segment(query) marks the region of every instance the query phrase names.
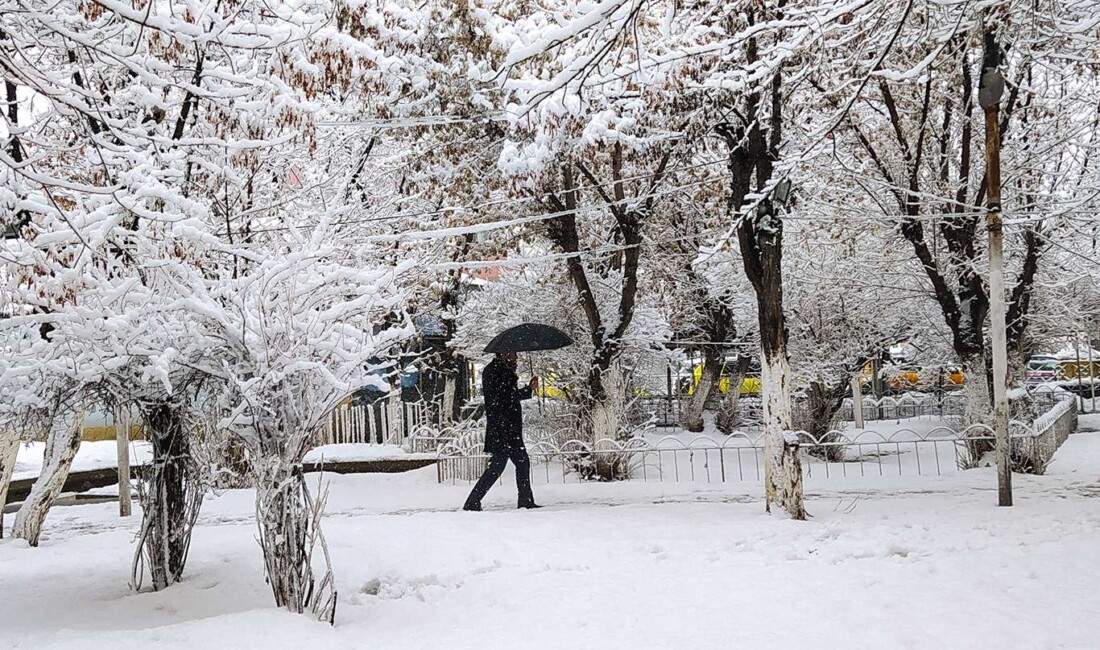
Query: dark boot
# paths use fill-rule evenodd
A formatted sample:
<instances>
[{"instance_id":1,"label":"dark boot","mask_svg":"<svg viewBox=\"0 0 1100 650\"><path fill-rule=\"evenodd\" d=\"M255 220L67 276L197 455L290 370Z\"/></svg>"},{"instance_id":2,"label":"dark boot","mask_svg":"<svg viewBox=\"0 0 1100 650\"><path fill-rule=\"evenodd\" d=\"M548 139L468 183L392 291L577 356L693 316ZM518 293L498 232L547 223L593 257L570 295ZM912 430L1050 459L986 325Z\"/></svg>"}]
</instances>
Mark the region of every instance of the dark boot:
<instances>
[{"instance_id":1,"label":"dark boot","mask_svg":"<svg viewBox=\"0 0 1100 650\"><path fill-rule=\"evenodd\" d=\"M492 456L487 464L486 470L473 488L466 501L463 509L470 511L480 511L482 499L485 497L491 487L500 477L508 460L507 455L501 454L497 454Z\"/></svg>"}]
</instances>

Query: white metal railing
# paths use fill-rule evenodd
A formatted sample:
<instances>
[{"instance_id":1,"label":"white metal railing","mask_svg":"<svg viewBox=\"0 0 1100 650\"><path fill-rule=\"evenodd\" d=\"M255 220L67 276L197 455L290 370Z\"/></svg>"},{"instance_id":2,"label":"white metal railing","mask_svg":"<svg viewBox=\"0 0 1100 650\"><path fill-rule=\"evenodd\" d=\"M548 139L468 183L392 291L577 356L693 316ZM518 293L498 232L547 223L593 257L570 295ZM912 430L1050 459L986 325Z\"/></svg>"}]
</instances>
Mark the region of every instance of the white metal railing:
<instances>
[{"instance_id":1,"label":"white metal railing","mask_svg":"<svg viewBox=\"0 0 1100 650\"><path fill-rule=\"evenodd\" d=\"M578 483L587 478L611 478L649 482L702 482L711 483L763 480L763 437L737 433L720 439L700 435L687 441L681 437L665 436L658 439L635 437L624 441L601 440L594 444L572 439L557 443L550 439L529 442L533 479L547 483ZM807 432L798 432L804 474L807 480L848 477L857 478L892 476L939 476L957 472L976 463L970 456L977 443L991 443L995 438L992 428L980 424L959 430L944 426L925 431L904 428L886 434L868 430L832 431L817 439ZM452 483L475 481L484 469L488 456L482 453L480 440L473 435L441 445L438 454L438 481ZM1013 448L1026 455L1051 446L1043 440L1049 429L1039 431L1025 422L1013 421L1010 425Z\"/></svg>"},{"instance_id":2,"label":"white metal railing","mask_svg":"<svg viewBox=\"0 0 1100 650\"><path fill-rule=\"evenodd\" d=\"M1034 424L1034 435L1026 441L1015 441L1012 452L1014 469L1036 474L1044 474L1056 451L1077 428L1078 422L1078 399L1062 400L1037 418Z\"/></svg>"}]
</instances>

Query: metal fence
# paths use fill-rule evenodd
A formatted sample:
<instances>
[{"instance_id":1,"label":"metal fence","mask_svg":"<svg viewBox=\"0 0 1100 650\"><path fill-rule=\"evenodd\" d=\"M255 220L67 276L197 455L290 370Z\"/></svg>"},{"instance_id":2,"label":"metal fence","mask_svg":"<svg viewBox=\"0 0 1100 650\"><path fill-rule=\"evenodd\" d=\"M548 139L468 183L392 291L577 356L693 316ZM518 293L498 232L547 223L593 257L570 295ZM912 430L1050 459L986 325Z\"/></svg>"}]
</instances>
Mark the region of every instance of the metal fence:
<instances>
[{"instance_id":1,"label":"metal fence","mask_svg":"<svg viewBox=\"0 0 1100 650\"><path fill-rule=\"evenodd\" d=\"M559 445L547 440L529 446L535 480L547 483L577 483L587 479L626 479L644 482L692 482L715 483L763 480L763 437L737 433L720 440L702 435L690 440L669 436L656 439L637 437L624 441L602 440L593 445L573 439ZM894 476L939 476L956 472L973 464L970 454L974 442L993 442L995 433L988 426L977 425L961 430L941 426L922 432L911 429L903 429L886 434L870 431L832 431L818 439L805 432L800 433L803 472L806 479L848 477L852 478ZM439 450L438 475L440 482L454 483L475 480L484 469L488 457L480 452L480 445L455 441L444 446ZM1013 422L1011 438L1022 446L1032 447L1036 433L1027 423Z\"/></svg>"},{"instance_id":2,"label":"metal fence","mask_svg":"<svg viewBox=\"0 0 1100 650\"><path fill-rule=\"evenodd\" d=\"M864 421L926 418L962 417L965 413L966 397L961 392L940 394L909 392L899 396L885 397L877 400L872 397L864 396L860 399ZM1062 402L1074 399L1073 395L1062 391L1037 391L1027 394L1031 402L1030 406L1036 413L1045 413ZM854 406L851 398L846 398L838 413L839 420L854 421Z\"/></svg>"},{"instance_id":3,"label":"metal fence","mask_svg":"<svg viewBox=\"0 0 1100 650\"><path fill-rule=\"evenodd\" d=\"M688 440L674 436L637 436L625 441L601 440L593 444L563 438L561 432L529 441L533 480L548 483L577 483L587 480L635 480L643 482L692 482L717 483L763 480L764 436L739 433L720 438L700 435ZM940 476L976 466L982 459L974 456L993 446L995 431L983 424L960 429L940 425L924 430L901 428L885 434L870 430L833 430L818 438L806 432L798 432L803 471L806 480L895 476ZM1077 402L1071 400L1059 400L1033 423L1010 421L1010 444L1014 470L1042 474L1058 448L1077 427ZM475 481L484 470L488 457L481 452L481 430L469 429L465 434L443 443L438 450L438 479L442 484Z\"/></svg>"},{"instance_id":4,"label":"metal fence","mask_svg":"<svg viewBox=\"0 0 1100 650\"><path fill-rule=\"evenodd\" d=\"M1013 449L1013 463L1017 469L1037 474L1044 474L1056 451L1078 427L1078 400L1073 399L1061 401L1034 422L1034 434L1026 443Z\"/></svg>"}]
</instances>

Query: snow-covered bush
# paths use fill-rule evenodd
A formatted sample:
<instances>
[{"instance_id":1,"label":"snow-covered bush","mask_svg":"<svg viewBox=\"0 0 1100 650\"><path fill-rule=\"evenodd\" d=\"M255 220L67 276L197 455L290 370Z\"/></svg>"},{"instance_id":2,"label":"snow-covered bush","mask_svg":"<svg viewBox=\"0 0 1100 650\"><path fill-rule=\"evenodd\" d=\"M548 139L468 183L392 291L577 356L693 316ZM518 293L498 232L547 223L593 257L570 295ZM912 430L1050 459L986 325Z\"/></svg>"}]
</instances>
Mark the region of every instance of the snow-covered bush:
<instances>
[{"instance_id":1,"label":"snow-covered bush","mask_svg":"<svg viewBox=\"0 0 1100 650\"><path fill-rule=\"evenodd\" d=\"M369 374L369 361L413 333L407 318L401 318L403 296L396 279L412 265L408 262L394 267L357 259L324 239L329 230L320 226L309 240L299 240L290 251L265 258L233 281L210 283L209 295L216 306L207 312L209 331L224 342L218 351L221 377L226 385L225 414L219 427L239 440L247 454L251 482L256 491L256 517L267 577L278 605L296 612L308 612L331 623L335 609L335 589L326 550L320 559L313 552L325 546L319 523L325 494L311 494L302 471L302 460L332 409L355 390L381 379Z\"/></svg>"}]
</instances>

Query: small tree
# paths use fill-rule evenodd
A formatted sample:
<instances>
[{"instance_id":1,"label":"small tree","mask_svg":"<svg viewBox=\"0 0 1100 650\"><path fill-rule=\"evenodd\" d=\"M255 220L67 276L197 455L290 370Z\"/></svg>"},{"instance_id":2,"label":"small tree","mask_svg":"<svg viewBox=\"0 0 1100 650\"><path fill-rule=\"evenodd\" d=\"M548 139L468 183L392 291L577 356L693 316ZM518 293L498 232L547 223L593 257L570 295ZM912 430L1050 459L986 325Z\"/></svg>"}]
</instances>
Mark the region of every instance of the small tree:
<instances>
[{"instance_id":1,"label":"small tree","mask_svg":"<svg viewBox=\"0 0 1100 650\"><path fill-rule=\"evenodd\" d=\"M302 460L332 409L353 391L379 378L368 375L368 361L412 334L411 325L378 328L388 314L402 309L402 294L395 280L412 266L411 261L395 267L371 265L369 258L353 259L322 237L330 228L320 225L311 239L295 241L289 254L271 256L231 282L213 283L209 290L219 307L209 313L208 330L226 343L219 351L221 368L211 367L211 372L221 375L228 387L226 414L219 426L240 441L248 455L252 483L256 491L256 513L267 578L278 606L333 622L337 594L320 522L325 500L324 491L311 495L303 475Z\"/></svg>"}]
</instances>

